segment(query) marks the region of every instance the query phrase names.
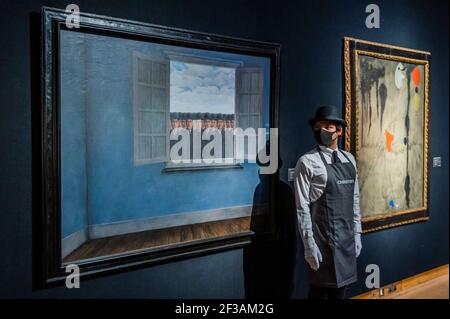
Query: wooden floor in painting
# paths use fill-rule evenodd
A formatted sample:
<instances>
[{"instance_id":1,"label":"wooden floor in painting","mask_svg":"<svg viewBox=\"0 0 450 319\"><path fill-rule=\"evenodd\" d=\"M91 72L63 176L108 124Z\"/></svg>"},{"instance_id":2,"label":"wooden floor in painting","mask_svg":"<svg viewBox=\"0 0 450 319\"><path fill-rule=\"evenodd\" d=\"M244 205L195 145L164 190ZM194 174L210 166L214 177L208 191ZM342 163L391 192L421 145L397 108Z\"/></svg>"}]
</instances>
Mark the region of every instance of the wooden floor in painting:
<instances>
[{"instance_id":1,"label":"wooden floor in painting","mask_svg":"<svg viewBox=\"0 0 450 319\"><path fill-rule=\"evenodd\" d=\"M198 240L208 239L246 232L250 230L250 217L238 218L197 224L153 230L101 238L91 240L85 243L64 258L63 262L68 263L81 260L124 253L143 249L156 248L161 246L178 244Z\"/></svg>"}]
</instances>

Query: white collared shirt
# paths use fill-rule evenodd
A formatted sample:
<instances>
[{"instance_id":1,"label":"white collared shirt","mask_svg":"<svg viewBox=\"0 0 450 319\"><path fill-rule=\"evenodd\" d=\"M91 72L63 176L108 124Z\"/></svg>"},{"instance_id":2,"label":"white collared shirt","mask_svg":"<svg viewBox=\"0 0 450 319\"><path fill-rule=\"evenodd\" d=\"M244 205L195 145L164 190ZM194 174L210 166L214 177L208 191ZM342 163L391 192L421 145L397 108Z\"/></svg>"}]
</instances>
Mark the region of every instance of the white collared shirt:
<instances>
[{"instance_id":1,"label":"white collared shirt","mask_svg":"<svg viewBox=\"0 0 450 319\"><path fill-rule=\"evenodd\" d=\"M313 237L312 226L310 211L310 205L320 198L324 191L327 183L327 172L324 164L316 147L299 158L295 170L295 177L294 184L297 212L299 230L302 238ZM362 233L359 199L359 186L357 176L355 178L353 211L354 209L354 228L355 232ZM356 169L356 164L354 156L351 153L336 149L338 157L342 163L348 163L347 158L341 153L343 152L346 154ZM332 154L334 150L321 145L319 145L326 162L332 164Z\"/></svg>"}]
</instances>

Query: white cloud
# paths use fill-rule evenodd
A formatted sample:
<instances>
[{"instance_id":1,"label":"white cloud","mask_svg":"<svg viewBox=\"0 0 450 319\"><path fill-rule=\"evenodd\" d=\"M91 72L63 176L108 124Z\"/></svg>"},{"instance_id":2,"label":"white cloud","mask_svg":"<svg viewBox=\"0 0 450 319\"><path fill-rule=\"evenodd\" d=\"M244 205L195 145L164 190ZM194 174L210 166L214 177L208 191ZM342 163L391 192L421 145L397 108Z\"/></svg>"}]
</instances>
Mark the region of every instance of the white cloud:
<instances>
[{"instance_id":1,"label":"white cloud","mask_svg":"<svg viewBox=\"0 0 450 319\"><path fill-rule=\"evenodd\" d=\"M172 112L199 112L222 113L234 113L235 81L235 70L231 68L217 67L213 66L171 61L171 66L170 79L171 83L170 94L170 107Z\"/></svg>"}]
</instances>

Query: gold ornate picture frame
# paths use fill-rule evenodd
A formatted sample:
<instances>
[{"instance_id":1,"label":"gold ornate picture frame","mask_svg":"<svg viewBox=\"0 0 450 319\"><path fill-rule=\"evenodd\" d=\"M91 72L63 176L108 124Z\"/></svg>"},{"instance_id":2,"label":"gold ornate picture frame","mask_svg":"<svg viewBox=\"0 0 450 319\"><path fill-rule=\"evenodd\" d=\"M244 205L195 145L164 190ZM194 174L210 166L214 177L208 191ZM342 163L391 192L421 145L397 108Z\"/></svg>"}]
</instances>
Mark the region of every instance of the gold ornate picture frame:
<instances>
[{"instance_id":1,"label":"gold ornate picture frame","mask_svg":"<svg viewBox=\"0 0 450 319\"><path fill-rule=\"evenodd\" d=\"M345 149L355 155L358 168L358 175L360 191L360 202L363 232L371 232L429 219L428 205L429 201L428 183L429 165L428 157L429 139L429 99L430 65L431 56L430 52L415 50L346 37L344 41L344 50L343 54L345 89L344 93L346 126L345 135Z\"/></svg>"}]
</instances>

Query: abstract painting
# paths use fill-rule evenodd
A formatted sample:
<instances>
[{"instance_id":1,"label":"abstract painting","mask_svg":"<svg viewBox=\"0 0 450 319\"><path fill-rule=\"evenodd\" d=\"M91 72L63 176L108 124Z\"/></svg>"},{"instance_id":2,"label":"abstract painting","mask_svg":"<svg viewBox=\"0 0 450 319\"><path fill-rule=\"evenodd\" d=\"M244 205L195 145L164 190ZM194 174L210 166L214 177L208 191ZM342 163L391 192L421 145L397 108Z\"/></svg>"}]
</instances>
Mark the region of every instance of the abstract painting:
<instances>
[{"instance_id":1,"label":"abstract painting","mask_svg":"<svg viewBox=\"0 0 450 319\"><path fill-rule=\"evenodd\" d=\"M349 123L346 133L346 149L355 154L357 161L360 192L360 206L364 231L373 231L427 219L427 177L428 121L429 53L346 38L344 45L344 67L346 79L346 119Z\"/></svg>"}]
</instances>

